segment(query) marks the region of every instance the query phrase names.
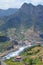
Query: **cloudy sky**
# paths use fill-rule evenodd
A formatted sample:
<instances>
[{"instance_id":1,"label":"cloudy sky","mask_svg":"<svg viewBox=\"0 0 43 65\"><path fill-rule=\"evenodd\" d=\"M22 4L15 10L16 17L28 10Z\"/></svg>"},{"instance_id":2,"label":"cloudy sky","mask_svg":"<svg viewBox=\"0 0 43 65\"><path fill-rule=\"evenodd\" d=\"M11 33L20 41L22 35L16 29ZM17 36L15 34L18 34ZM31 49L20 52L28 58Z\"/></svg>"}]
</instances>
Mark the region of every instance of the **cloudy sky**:
<instances>
[{"instance_id":1,"label":"cloudy sky","mask_svg":"<svg viewBox=\"0 0 43 65\"><path fill-rule=\"evenodd\" d=\"M35 5L42 4L43 6L43 0L0 0L0 9L4 9L13 8L19 8L24 2L31 3Z\"/></svg>"}]
</instances>

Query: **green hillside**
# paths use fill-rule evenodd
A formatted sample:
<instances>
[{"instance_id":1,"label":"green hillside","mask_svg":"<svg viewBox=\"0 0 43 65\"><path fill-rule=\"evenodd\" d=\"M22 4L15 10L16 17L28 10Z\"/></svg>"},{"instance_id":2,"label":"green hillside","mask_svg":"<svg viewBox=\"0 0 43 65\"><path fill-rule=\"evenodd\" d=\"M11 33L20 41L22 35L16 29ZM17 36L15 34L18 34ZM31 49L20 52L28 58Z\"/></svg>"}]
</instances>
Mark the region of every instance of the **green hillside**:
<instances>
[{"instance_id":1,"label":"green hillside","mask_svg":"<svg viewBox=\"0 0 43 65\"><path fill-rule=\"evenodd\" d=\"M40 46L34 46L30 48L28 48L25 50L24 51L24 52L19 55L23 58L22 59L21 61L17 61L17 59L15 62L16 57L10 58L9 60L5 60L5 63L8 65L18 65L16 64L21 65L43 65L43 47L39 45Z\"/></svg>"}]
</instances>

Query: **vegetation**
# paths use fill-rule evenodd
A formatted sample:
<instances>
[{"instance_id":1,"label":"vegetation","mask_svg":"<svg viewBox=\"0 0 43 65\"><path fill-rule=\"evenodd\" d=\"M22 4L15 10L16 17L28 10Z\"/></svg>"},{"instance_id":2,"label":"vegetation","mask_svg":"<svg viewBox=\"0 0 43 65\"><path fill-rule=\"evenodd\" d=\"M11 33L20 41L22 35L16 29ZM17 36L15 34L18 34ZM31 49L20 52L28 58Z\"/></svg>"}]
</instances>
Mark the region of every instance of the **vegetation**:
<instances>
[{"instance_id":1,"label":"vegetation","mask_svg":"<svg viewBox=\"0 0 43 65\"><path fill-rule=\"evenodd\" d=\"M0 42L0 52L3 52L7 50L7 46L8 47L13 44L9 41L5 41L7 42Z\"/></svg>"},{"instance_id":2,"label":"vegetation","mask_svg":"<svg viewBox=\"0 0 43 65\"><path fill-rule=\"evenodd\" d=\"M18 62L16 60L16 62L11 60L15 59L13 58L15 57L8 59L10 60L5 60L5 63L8 65L18 65L16 64L21 65L43 65L43 47L41 46L34 46L36 47L29 48L25 50L25 51L20 54L22 57L22 61ZM29 53L30 53L30 54L29 55Z\"/></svg>"}]
</instances>

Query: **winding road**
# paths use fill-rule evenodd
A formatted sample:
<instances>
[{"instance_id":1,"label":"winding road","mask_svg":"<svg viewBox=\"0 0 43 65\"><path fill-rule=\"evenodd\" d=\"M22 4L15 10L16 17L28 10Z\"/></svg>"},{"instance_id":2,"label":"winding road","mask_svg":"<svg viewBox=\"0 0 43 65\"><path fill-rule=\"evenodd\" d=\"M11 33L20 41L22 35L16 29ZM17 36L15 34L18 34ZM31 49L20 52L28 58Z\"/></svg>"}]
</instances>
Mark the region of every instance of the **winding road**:
<instances>
[{"instance_id":1,"label":"winding road","mask_svg":"<svg viewBox=\"0 0 43 65\"><path fill-rule=\"evenodd\" d=\"M28 46L24 46L20 48L16 51L10 53L3 57L2 58L3 60L10 59L12 57L18 56L20 53L24 51L24 49L25 49L32 46L33 45L26 45Z\"/></svg>"}]
</instances>

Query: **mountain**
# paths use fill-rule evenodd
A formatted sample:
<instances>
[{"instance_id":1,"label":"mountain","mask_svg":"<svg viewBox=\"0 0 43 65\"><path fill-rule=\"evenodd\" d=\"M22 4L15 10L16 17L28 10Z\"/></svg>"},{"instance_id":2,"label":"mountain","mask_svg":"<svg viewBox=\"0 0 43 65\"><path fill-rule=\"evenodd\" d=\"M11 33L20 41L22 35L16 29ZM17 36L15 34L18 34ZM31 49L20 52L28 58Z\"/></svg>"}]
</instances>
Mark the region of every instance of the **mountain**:
<instances>
[{"instance_id":1,"label":"mountain","mask_svg":"<svg viewBox=\"0 0 43 65\"><path fill-rule=\"evenodd\" d=\"M34 26L34 30L39 31L37 30L42 31L43 31L43 6L41 5L35 6L30 3L29 4L25 3L24 3L18 11L12 15L7 17L1 18L0 19L0 30L5 30L9 28L13 28L20 29L20 30L24 28L27 29L33 26Z\"/></svg>"},{"instance_id":2,"label":"mountain","mask_svg":"<svg viewBox=\"0 0 43 65\"><path fill-rule=\"evenodd\" d=\"M18 9L16 8L10 8L5 10L1 9L0 10L0 17L7 16L14 14L16 12L17 12Z\"/></svg>"}]
</instances>

